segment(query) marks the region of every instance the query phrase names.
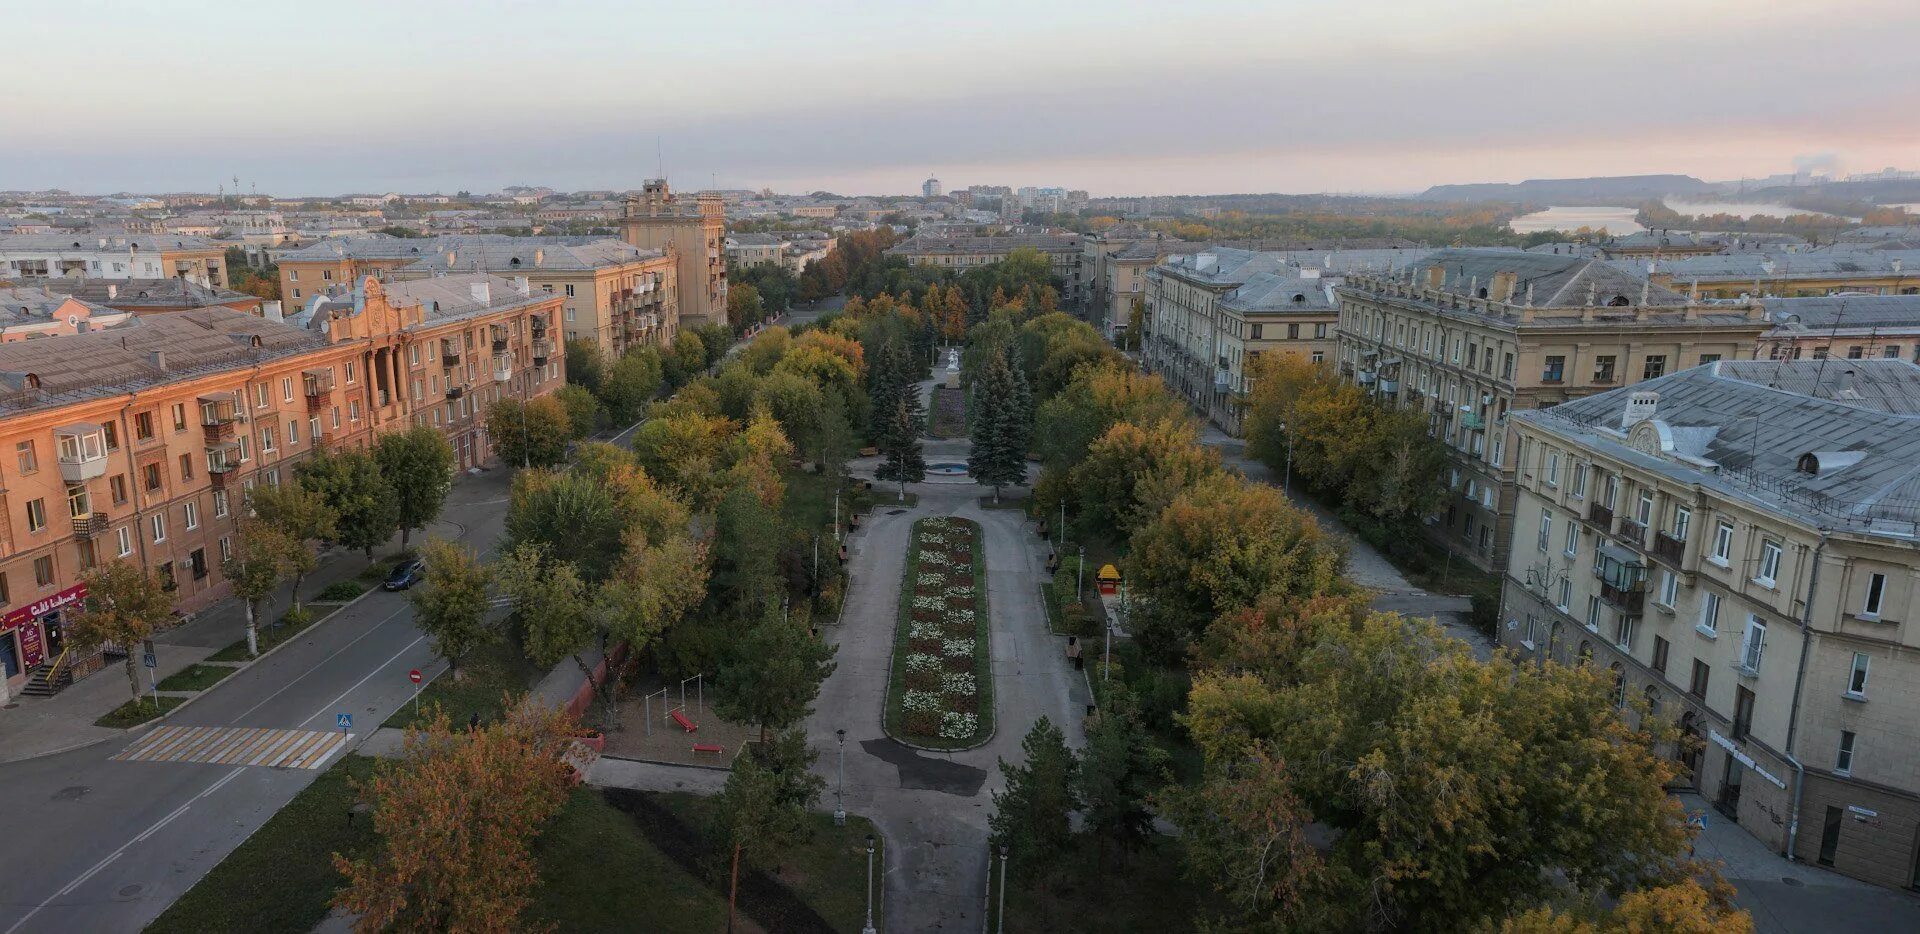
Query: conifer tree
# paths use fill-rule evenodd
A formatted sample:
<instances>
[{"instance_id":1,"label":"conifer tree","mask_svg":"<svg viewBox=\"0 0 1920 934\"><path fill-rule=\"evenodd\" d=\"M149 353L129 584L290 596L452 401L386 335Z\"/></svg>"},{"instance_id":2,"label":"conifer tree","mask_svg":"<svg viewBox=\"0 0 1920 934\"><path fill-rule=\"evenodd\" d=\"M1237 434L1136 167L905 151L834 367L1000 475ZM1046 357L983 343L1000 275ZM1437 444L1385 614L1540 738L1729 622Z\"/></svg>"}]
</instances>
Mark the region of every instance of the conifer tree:
<instances>
[{"instance_id":1,"label":"conifer tree","mask_svg":"<svg viewBox=\"0 0 1920 934\"><path fill-rule=\"evenodd\" d=\"M925 474L925 462L922 450L921 437L924 427L924 409L918 394L910 388L896 400L892 415L881 422L880 448L885 461L876 470L876 479L898 481L902 500L906 494L906 483L923 481Z\"/></svg>"},{"instance_id":2,"label":"conifer tree","mask_svg":"<svg viewBox=\"0 0 1920 934\"><path fill-rule=\"evenodd\" d=\"M1031 432L1031 395L1022 370L1013 364L1004 352L990 355L973 387L969 409L972 414L972 446L968 460L969 471L979 483L992 486L997 503L1002 485L1023 483L1026 476L1025 457Z\"/></svg>"}]
</instances>

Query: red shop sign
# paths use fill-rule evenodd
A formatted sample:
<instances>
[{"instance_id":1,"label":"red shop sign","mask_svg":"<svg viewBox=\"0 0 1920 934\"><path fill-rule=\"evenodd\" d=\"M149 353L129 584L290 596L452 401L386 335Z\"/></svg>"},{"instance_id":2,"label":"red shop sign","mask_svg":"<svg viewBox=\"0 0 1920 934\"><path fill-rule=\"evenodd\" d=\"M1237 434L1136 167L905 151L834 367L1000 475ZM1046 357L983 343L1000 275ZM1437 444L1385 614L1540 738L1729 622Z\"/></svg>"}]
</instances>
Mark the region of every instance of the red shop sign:
<instances>
[{"instance_id":1,"label":"red shop sign","mask_svg":"<svg viewBox=\"0 0 1920 934\"><path fill-rule=\"evenodd\" d=\"M78 602L86 596L86 585L82 583L17 608L7 613L0 621L0 632L10 631L64 607Z\"/></svg>"}]
</instances>

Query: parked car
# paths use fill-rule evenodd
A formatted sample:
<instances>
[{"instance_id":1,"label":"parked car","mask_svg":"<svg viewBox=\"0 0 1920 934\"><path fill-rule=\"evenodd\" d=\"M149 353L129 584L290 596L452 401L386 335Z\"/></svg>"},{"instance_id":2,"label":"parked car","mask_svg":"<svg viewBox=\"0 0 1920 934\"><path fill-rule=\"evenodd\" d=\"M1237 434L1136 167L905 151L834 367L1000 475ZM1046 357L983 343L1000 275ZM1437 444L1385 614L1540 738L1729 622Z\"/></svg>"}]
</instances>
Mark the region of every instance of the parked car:
<instances>
[{"instance_id":1,"label":"parked car","mask_svg":"<svg viewBox=\"0 0 1920 934\"><path fill-rule=\"evenodd\" d=\"M423 559L412 559L396 565L383 584L384 589L390 591L406 590L423 580L425 567Z\"/></svg>"}]
</instances>

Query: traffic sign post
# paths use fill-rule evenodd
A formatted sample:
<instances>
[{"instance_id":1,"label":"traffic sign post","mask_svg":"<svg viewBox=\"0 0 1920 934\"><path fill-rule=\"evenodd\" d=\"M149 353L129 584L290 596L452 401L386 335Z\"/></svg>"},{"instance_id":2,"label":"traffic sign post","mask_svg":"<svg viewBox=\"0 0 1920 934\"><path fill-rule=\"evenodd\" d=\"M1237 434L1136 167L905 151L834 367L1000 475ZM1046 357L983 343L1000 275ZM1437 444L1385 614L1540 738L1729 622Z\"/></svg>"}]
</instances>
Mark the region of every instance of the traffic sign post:
<instances>
[{"instance_id":1,"label":"traffic sign post","mask_svg":"<svg viewBox=\"0 0 1920 934\"><path fill-rule=\"evenodd\" d=\"M143 664L149 676L150 694L154 702L157 711L160 707L160 702L158 697L155 670L157 666L157 656L152 648L150 640L147 644L147 649L143 654Z\"/></svg>"},{"instance_id":2,"label":"traffic sign post","mask_svg":"<svg viewBox=\"0 0 1920 934\"><path fill-rule=\"evenodd\" d=\"M419 699L421 691L421 686L423 679L422 673L418 668L409 670L408 677L414 688L413 697L414 707L416 718L419 713Z\"/></svg>"},{"instance_id":3,"label":"traffic sign post","mask_svg":"<svg viewBox=\"0 0 1920 934\"><path fill-rule=\"evenodd\" d=\"M352 714L343 712L336 715L336 721L338 727L344 735L349 731L352 725Z\"/></svg>"}]
</instances>

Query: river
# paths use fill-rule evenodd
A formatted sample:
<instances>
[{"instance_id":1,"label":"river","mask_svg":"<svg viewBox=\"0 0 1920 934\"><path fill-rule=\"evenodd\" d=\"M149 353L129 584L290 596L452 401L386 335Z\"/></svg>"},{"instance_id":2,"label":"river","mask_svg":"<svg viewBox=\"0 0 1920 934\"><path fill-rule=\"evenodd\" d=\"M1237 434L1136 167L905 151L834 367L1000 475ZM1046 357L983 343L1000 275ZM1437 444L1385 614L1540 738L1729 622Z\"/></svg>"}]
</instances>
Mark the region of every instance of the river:
<instances>
[{"instance_id":1,"label":"river","mask_svg":"<svg viewBox=\"0 0 1920 934\"><path fill-rule=\"evenodd\" d=\"M1521 234L1550 230L1574 231L1583 226L1617 235L1632 234L1645 229L1634 220L1637 211L1633 208L1602 206L1551 206L1545 210L1514 218L1509 225L1510 229Z\"/></svg>"}]
</instances>

